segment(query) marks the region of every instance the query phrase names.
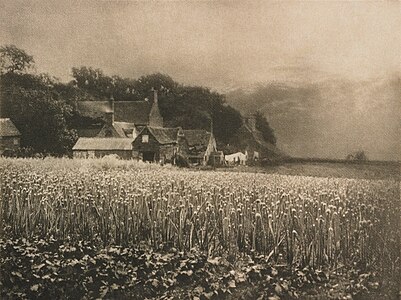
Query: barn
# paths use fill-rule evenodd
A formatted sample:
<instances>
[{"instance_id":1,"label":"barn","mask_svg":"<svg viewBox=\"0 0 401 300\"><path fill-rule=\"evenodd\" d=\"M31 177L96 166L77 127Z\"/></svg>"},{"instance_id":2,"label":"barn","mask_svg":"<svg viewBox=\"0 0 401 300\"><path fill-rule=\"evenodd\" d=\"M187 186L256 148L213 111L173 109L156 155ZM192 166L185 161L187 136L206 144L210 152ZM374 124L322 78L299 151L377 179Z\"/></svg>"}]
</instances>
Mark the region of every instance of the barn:
<instances>
[{"instance_id":1,"label":"barn","mask_svg":"<svg viewBox=\"0 0 401 300\"><path fill-rule=\"evenodd\" d=\"M132 159L132 148L133 138L115 138L111 137L105 138L90 138L80 137L73 148L73 158L100 158L105 156L113 154L117 155L123 159Z\"/></svg>"},{"instance_id":2,"label":"barn","mask_svg":"<svg viewBox=\"0 0 401 300\"><path fill-rule=\"evenodd\" d=\"M13 151L17 150L20 146L20 137L21 135L19 131L15 126L13 122L8 118L1 118L0 121L0 155L1 155L5 152L9 151Z\"/></svg>"}]
</instances>

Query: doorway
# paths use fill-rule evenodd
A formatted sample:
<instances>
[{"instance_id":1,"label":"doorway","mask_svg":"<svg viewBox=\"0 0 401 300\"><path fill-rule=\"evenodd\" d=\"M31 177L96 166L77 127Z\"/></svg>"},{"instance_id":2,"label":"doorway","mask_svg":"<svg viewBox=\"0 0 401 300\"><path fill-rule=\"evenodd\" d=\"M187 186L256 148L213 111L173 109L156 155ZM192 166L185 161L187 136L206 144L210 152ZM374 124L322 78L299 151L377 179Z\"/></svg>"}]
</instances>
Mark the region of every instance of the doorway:
<instances>
[{"instance_id":1,"label":"doorway","mask_svg":"<svg viewBox=\"0 0 401 300\"><path fill-rule=\"evenodd\" d=\"M143 161L151 162L155 161L155 152L149 151L146 151L142 152L142 155Z\"/></svg>"}]
</instances>

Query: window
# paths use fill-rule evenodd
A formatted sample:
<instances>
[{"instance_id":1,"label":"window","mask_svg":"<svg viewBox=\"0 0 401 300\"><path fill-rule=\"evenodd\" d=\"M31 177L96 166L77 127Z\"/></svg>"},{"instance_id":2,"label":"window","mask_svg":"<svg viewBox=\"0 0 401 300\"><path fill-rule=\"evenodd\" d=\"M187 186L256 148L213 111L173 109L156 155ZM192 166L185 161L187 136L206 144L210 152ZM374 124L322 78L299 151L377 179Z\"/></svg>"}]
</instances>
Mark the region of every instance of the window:
<instances>
[{"instance_id":1,"label":"window","mask_svg":"<svg viewBox=\"0 0 401 300\"><path fill-rule=\"evenodd\" d=\"M142 143L148 143L149 141L149 136L147 135L142 135Z\"/></svg>"},{"instance_id":2,"label":"window","mask_svg":"<svg viewBox=\"0 0 401 300\"><path fill-rule=\"evenodd\" d=\"M20 144L19 143L18 138L14 138L13 140L13 144L16 145Z\"/></svg>"}]
</instances>

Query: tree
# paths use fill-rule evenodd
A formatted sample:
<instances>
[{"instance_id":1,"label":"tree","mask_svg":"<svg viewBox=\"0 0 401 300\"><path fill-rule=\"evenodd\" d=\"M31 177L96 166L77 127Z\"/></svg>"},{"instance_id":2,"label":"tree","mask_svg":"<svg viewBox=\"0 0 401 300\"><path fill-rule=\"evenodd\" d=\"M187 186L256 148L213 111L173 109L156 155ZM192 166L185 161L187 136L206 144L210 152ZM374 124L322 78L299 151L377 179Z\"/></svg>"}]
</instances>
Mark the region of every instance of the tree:
<instances>
[{"instance_id":1,"label":"tree","mask_svg":"<svg viewBox=\"0 0 401 300\"><path fill-rule=\"evenodd\" d=\"M258 112L255 114L256 122L256 128L262 133L264 140L274 145L276 145L277 140L276 139L273 129L270 126L266 118L262 113Z\"/></svg>"},{"instance_id":2,"label":"tree","mask_svg":"<svg viewBox=\"0 0 401 300\"><path fill-rule=\"evenodd\" d=\"M71 116L73 111L72 106L67 104L69 94L65 92L69 89L53 77L47 74L33 75L35 74L23 73L33 64L33 58L24 51L13 46L5 46L0 48L2 52L2 67L5 66L4 71L0 75L1 84L0 89L1 109L2 117L9 117L21 132L21 147L31 147L37 152L48 152L56 154L64 154L70 151L75 142L77 137L75 131L70 128L67 121Z\"/></svg>"},{"instance_id":3,"label":"tree","mask_svg":"<svg viewBox=\"0 0 401 300\"><path fill-rule=\"evenodd\" d=\"M74 82L78 88L85 90L96 96L100 98L109 98L113 91L113 80L111 77L104 75L103 71L99 69L94 69L90 67L82 67L78 68L74 67L72 69L72 75L74 78Z\"/></svg>"},{"instance_id":4,"label":"tree","mask_svg":"<svg viewBox=\"0 0 401 300\"><path fill-rule=\"evenodd\" d=\"M34 61L33 56L28 55L24 50L18 48L14 45L6 45L1 47L0 48L0 74L11 73L23 73L25 72L34 65Z\"/></svg>"},{"instance_id":5,"label":"tree","mask_svg":"<svg viewBox=\"0 0 401 300\"><path fill-rule=\"evenodd\" d=\"M361 161L367 161L368 159L367 155L366 155L365 151L361 150L360 150L353 153L348 154L346 158L346 160Z\"/></svg>"},{"instance_id":6,"label":"tree","mask_svg":"<svg viewBox=\"0 0 401 300\"><path fill-rule=\"evenodd\" d=\"M45 152L57 154L64 154L69 152L74 144L77 137L75 131L69 128L66 120L72 115L72 107L68 105L60 96L54 88L53 84L49 85L48 76L38 76L27 74L6 74L2 76L2 81L6 83L1 86L1 94L7 114L21 132L21 146L26 147L32 147L37 152ZM43 77L47 80L42 81Z\"/></svg>"}]
</instances>

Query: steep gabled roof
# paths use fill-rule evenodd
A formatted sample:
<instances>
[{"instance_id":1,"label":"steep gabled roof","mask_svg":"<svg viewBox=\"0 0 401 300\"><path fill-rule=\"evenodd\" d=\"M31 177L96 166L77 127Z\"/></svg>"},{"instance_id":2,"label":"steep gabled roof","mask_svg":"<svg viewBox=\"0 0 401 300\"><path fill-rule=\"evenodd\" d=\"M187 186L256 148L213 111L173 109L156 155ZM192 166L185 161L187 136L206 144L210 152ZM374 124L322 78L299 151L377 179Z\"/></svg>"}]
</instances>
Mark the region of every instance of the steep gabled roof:
<instances>
[{"instance_id":1,"label":"steep gabled roof","mask_svg":"<svg viewBox=\"0 0 401 300\"><path fill-rule=\"evenodd\" d=\"M152 127L149 126L147 127L149 131L155 138L160 144L168 144L177 143L178 141L178 133L180 129L181 128L172 128Z\"/></svg>"},{"instance_id":2,"label":"steep gabled roof","mask_svg":"<svg viewBox=\"0 0 401 300\"><path fill-rule=\"evenodd\" d=\"M211 133L205 130L183 130L184 135L188 143L188 146L203 146L207 147L208 144L211 137Z\"/></svg>"},{"instance_id":3,"label":"steep gabled roof","mask_svg":"<svg viewBox=\"0 0 401 300\"><path fill-rule=\"evenodd\" d=\"M124 130L121 125L117 122L114 122L113 125L113 127L116 131L120 137L126 137L125 131Z\"/></svg>"},{"instance_id":4,"label":"steep gabled roof","mask_svg":"<svg viewBox=\"0 0 401 300\"><path fill-rule=\"evenodd\" d=\"M133 130L137 128L136 127L134 123L122 122L114 122L113 125L117 132L123 132L125 137L126 136L128 137L130 134L132 137Z\"/></svg>"},{"instance_id":5,"label":"steep gabled roof","mask_svg":"<svg viewBox=\"0 0 401 300\"><path fill-rule=\"evenodd\" d=\"M74 144L73 150L82 150L87 151L102 150L131 150L132 146L133 138L79 138L75 145Z\"/></svg>"},{"instance_id":6,"label":"steep gabled roof","mask_svg":"<svg viewBox=\"0 0 401 300\"><path fill-rule=\"evenodd\" d=\"M20 136L20 132L19 131L15 126L12 121L8 118L1 118L0 121L0 135L1 137Z\"/></svg>"}]
</instances>

